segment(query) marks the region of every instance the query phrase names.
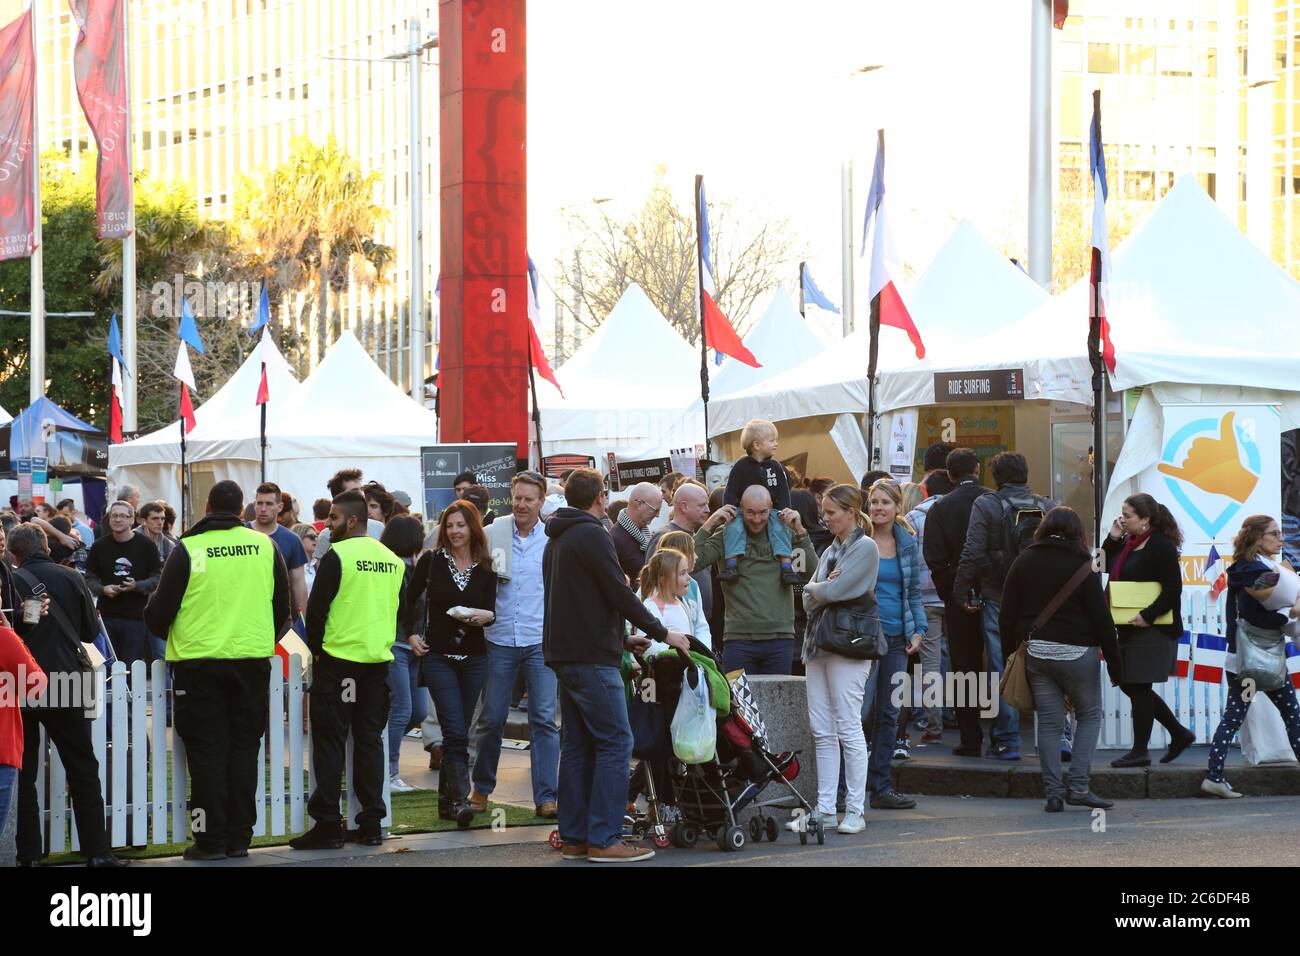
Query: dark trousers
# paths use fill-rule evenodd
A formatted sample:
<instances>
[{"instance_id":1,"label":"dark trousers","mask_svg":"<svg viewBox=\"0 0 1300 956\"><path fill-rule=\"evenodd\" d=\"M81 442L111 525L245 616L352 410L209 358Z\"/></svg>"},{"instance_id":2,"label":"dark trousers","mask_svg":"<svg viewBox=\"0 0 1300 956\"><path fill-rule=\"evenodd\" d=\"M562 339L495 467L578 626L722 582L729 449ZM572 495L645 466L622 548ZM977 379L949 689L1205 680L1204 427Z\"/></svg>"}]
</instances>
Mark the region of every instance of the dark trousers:
<instances>
[{"instance_id":1,"label":"dark trousers","mask_svg":"<svg viewBox=\"0 0 1300 956\"><path fill-rule=\"evenodd\" d=\"M386 733L389 710L388 663L364 664L343 661L323 654L315 660L310 695L310 712L312 728L312 755L316 784L308 805L308 813L320 824L337 824L344 821L340 810L341 780L345 764L346 743L350 729L353 739L353 772L351 784L361 806L355 822L361 829L378 828L387 811L383 798L383 782L386 771L381 735Z\"/></svg>"},{"instance_id":2,"label":"dark trousers","mask_svg":"<svg viewBox=\"0 0 1300 956\"><path fill-rule=\"evenodd\" d=\"M967 612L960 608L955 600L948 600L945 605L944 615L945 631L949 647L951 670L957 674L979 673L983 671L984 642L979 615ZM961 748L981 749L983 740L978 703L973 699L968 701L970 706L954 707L959 730Z\"/></svg>"},{"instance_id":3,"label":"dark trousers","mask_svg":"<svg viewBox=\"0 0 1300 956\"><path fill-rule=\"evenodd\" d=\"M19 781L16 843L17 859L23 862L38 860L43 856L42 823L37 801L37 770L40 726L44 727L66 770L81 852L89 858L110 852L109 840L105 825L105 809L99 777L99 766L93 750L90 725L82 709L54 709L30 708L23 711L24 753Z\"/></svg>"},{"instance_id":4,"label":"dark trousers","mask_svg":"<svg viewBox=\"0 0 1300 956\"><path fill-rule=\"evenodd\" d=\"M260 776L258 762L260 743L266 730L271 662L266 659L182 661L173 663L174 728L184 744L191 789L189 807L192 836L197 847L214 851L248 847L252 838Z\"/></svg>"}]
</instances>

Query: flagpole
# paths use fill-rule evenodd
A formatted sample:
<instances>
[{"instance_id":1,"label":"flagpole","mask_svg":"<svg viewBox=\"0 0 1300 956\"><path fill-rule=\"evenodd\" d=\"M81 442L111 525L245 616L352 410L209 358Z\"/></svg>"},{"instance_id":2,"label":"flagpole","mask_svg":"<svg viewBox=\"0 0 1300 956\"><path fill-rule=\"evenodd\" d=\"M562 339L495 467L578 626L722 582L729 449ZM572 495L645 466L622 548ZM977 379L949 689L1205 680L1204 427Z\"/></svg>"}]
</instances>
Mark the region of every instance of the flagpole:
<instances>
[{"instance_id":1,"label":"flagpole","mask_svg":"<svg viewBox=\"0 0 1300 956\"><path fill-rule=\"evenodd\" d=\"M137 369L136 258L136 227L133 174L133 131L131 119L131 98L129 0L120 0L122 24L122 67L124 75L126 118L123 140L126 151L128 186L129 192L127 234L123 239L122 256L122 283L123 353L130 370ZM124 431L130 433L138 430L137 376L132 372L124 376L122 401Z\"/></svg>"},{"instance_id":2,"label":"flagpole","mask_svg":"<svg viewBox=\"0 0 1300 956\"><path fill-rule=\"evenodd\" d=\"M878 344L880 325L880 291L870 299L869 310L868 399L868 432L867 439L868 461L868 470L874 469L877 463L876 432L876 383L878 360ZM880 164L882 169L885 146L884 132L883 128L878 130L878 150L881 157ZM881 212L877 210L873 243L881 242ZM869 195L868 203L872 202Z\"/></svg>"},{"instance_id":3,"label":"flagpole","mask_svg":"<svg viewBox=\"0 0 1300 956\"><path fill-rule=\"evenodd\" d=\"M186 423L183 413L180 417L180 523L182 534L187 528L187 508L188 492L186 454ZM182 389L186 387L182 383Z\"/></svg>"},{"instance_id":4,"label":"flagpole","mask_svg":"<svg viewBox=\"0 0 1300 956\"><path fill-rule=\"evenodd\" d=\"M1107 490L1107 472L1106 375L1102 336L1102 309L1100 295L1100 284L1106 277L1101 275L1103 264L1099 250L1093 245L1090 258L1090 271L1094 278L1091 284L1091 309L1088 344L1093 373L1093 465L1095 528L1094 545L1100 547L1105 531L1105 502ZM1100 142L1100 90L1093 90L1093 124L1095 128L1090 134ZM1094 209L1099 198L1096 194L1098 187L1095 174L1093 178ZM1096 215L1094 210L1094 228Z\"/></svg>"},{"instance_id":5,"label":"flagpole","mask_svg":"<svg viewBox=\"0 0 1300 956\"><path fill-rule=\"evenodd\" d=\"M538 457L537 466L539 471L541 470L542 448L542 435L540 413L534 369L531 353L531 335L529 347L530 357L528 368L528 372L532 404L532 417L534 424Z\"/></svg>"},{"instance_id":6,"label":"flagpole","mask_svg":"<svg viewBox=\"0 0 1300 956\"><path fill-rule=\"evenodd\" d=\"M697 255L697 300L699 305L701 358L700 376L701 380L701 395L703 406L705 445L705 459L712 461L708 422L709 382L708 373L708 347L705 332L703 275L704 263L703 258L701 208L702 175L697 174L695 178L695 196Z\"/></svg>"},{"instance_id":7,"label":"flagpole","mask_svg":"<svg viewBox=\"0 0 1300 956\"><path fill-rule=\"evenodd\" d=\"M806 261L801 261L799 265L799 311L801 316L806 318L805 309L804 273L806 266Z\"/></svg>"},{"instance_id":8,"label":"flagpole","mask_svg":"<svg viewBox=\"0 0 1300 956\"><path fill-rule=\"evenodd\" d=\"M29 355L30 384L29 399L33 403L43 396L45 391L45 305L43 283L43 251L41 215L39 128L39 87L33 86L32 138L31 148L34 160L32 164L33 186L33 250L30 259L30 332ZM34 62L40 58L37 44L37 11L33 0L30 7L29 27Z\"/></svg>"},{"instance_id":9,"label":"flagpole","mask_svg":"<svg viewBox=\"0 0 1300 956\"><path fill-rule=\"evenodd\" d=\"M260 409L260 482L265 484L267 480L266 469L267 437L266 438L267 431L266 427L267 421L267 402L262 402ZM262 367L263 375L265 375L266 364L262 362Z\"/></svg>"}]
</instances>

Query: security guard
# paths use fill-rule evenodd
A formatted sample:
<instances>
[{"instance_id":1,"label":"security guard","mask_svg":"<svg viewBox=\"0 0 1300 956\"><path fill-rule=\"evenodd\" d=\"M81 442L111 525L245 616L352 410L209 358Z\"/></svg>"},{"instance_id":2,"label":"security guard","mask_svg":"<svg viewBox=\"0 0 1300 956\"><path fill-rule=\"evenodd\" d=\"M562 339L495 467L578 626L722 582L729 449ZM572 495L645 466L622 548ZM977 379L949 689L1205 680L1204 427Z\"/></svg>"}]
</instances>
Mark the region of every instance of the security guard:
<instances>
[{"instance_id":1,"label":"security guard","mask_svg":"<svg viewBox=\"0 0 1300 956\"><path fill-rule=\"evenodd\" d=\"M167 635L166 658L173 670L174 728L185 745L192 788L191 827L194 843L184 852L185 859L205 861L247 856L256 814L259 745L267 724L270 671L277 639L289 628L290 587L285 563L270 538L242 525L243 493L238 484L227 480L214 484L207 499L206 516L185 534L171 554L143 615L151 634Z\"/></svg>"},{"instance_id":2,"label":"security guard","mask_svg":"<svg viewBox=\"0 0 1300 956\"><path fill-rule=\"evenodd\" d=\"M349 490L334 497L329 514L331 548L319 564L306 609L306 638L314 659L310 696L316 788L307 806L315 827L289 842L294 849L326 849L343 847L345 822L340 812L340 784L349 730L353 737L353 788L362 806L356 820L362 845L377 846L382 842L381 822L386 813L382 789L385 772L381 735L386 731L390 699L387 679L400 614L404 611L404 562L367 532L367 502L361 491Z\"/></svg>"}]
</instances>

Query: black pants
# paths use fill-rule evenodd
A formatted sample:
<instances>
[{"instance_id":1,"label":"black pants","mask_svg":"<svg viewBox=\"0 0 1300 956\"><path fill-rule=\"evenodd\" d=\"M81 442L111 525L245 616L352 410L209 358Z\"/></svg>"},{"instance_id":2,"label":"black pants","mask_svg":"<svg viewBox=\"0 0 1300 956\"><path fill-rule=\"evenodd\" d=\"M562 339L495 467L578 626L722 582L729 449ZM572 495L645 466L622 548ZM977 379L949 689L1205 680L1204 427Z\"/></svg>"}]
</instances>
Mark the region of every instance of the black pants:
<instances>
[{"instance_id":1,"label":"black pants","mask_svg":"<svg viewBox=\"0 0 1300 956\"><path fill-rule=\"evenodd\" d=\"M1154 723L1158 720L1173 737L1189 731L1184 728L1162 698L1154 692L1152 683L1126 683L1121 685L1121 690L1131 699L1131 715L1134 731L1132 753L1139 754L1146 753Z\"/></svg>"},{"instance_id":2,"label":"black pants","mask_svg":"<svg viewBox=\"0 0 1300 956\"><path fill-rule=\"evenodd\" d=\"M344 821L340 811L341 781L345 763L346 742L350 729L353 739L353 789L362 805L355 822L361 828L378 827L386 812L382 789L385 772L381 735L387 731L390 697L388 682L389 664L358 664L321 655L315 662L310 693L310 712L312 727L312 748L316 785L308 805L308 812L317 823L336 824Z\"/></svg>"},{"instance_id":3,"label":"black pants","mask_svg":"<svg viewBox=\"0 0 1300 956\"><path fill-rule=\"evenodd\" d=\"M173 666L174 729L184 743L191 785L190 818L194 843L204 849L219 851L235 847L246 848L252 839L260 777L258 759L261 739L266 731L271 661L261 660L213 660L176 662Z\"/></svg>"},{"instance_id":4,"label":"black pants","mask_svg":"<svg viewBox=\"0 0 1300 956\"><path fill-rule=\"evenodd\" d=\"M980 673L984 668L983 662L985 643L978 613L972 614L960 608L955 600L947 600L944 611L945 629L949 647L951 670L957 674ZM973 700L968 702L970 706L954 707L960 735L960 746L964 748L981 749L983 738L978 704Z\"/></svg>"},{"instance_id":5,"label":"black pants","mask_svg":"<svg viewBox=\"0 0 1300 956\"><path fill-rule=\"evenodd\" d=\"M18 860L24 862L38 860L43 856L42 823L37 800L37 767L39 755L39 727L43 726L66 770L81 852L89 858L109 852L110 846L105 824L105 809L99 777L99 766L93 750L90 725L82 709L52 709L30 708L23 711L24 751L18 789L16 847Z\"/></svg>"}]
</instances>

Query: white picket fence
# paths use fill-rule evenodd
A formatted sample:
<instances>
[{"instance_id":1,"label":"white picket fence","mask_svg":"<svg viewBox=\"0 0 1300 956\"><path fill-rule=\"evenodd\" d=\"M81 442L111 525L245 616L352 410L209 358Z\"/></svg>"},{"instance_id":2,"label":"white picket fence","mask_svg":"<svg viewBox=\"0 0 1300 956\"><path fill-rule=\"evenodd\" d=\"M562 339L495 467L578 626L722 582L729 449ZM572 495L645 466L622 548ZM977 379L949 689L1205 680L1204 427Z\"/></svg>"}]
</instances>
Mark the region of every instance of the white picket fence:
<instances>
[{"instance_id":1,"label":"white picket fence","mask_svg":"<svg viewBox=\"0 0 1300 956\"><path fill-rule=\"evenodd\" d=\"M167 691L163 661L154 661L150 670L142 660L127 667L119 661L112 666L110 681L102 667L97 675L97 698L107 703L91 723L92 739L105 801L106 822L112 848L184 842L190 838L187 798L187 768L183 741L166 726ZM315 782L312 765L310 727L304 723L304 697L300 658L293 656L286 681L280 658L272 658L267 731L263 737L258 759L260 781L254 836L280 836L306 830L306 806ZM66 772L55 747L49 747L42 728L38 754L37 789L46 850L56 853L80 848L72 814ZM346 821L353 821L358 810L352 786L352 739L348 740L345 771ZM387 767L388 740L386 730L381 733L384 754L383 795L388 812L381 824L386 828L392 821Z\"/></svg>"},{"instance_id":2,"label":"white picket fence","mask_svg":"<svg viewBox=\"0 0 1300 956\"><path fill-rule=\"evenodd\" d=\"M1188 678L1172 678L1162 684L1154 685L1153 690L1161 696L1183 725L1193 729L1198 743L1210 743L1226 703L1227 690L1226 677L1217 685L1191 680L1191 665ZM1103 692L1103 722L1098 748L1130 750L1133 742L1130 699L1117 687L1112 687L1104 663L1100 666ZM1211 602L1205 588L1185 589L1182 601L1182 618L1185 629L1191 633L1193 661L1195 654L1195 634L1202 633L1225 635L1224 598ZM1154 749L1166 748L1170 741L1168 732L1157 722L1154 726L1150 747Z\"/></svg>"}]
</instances>

